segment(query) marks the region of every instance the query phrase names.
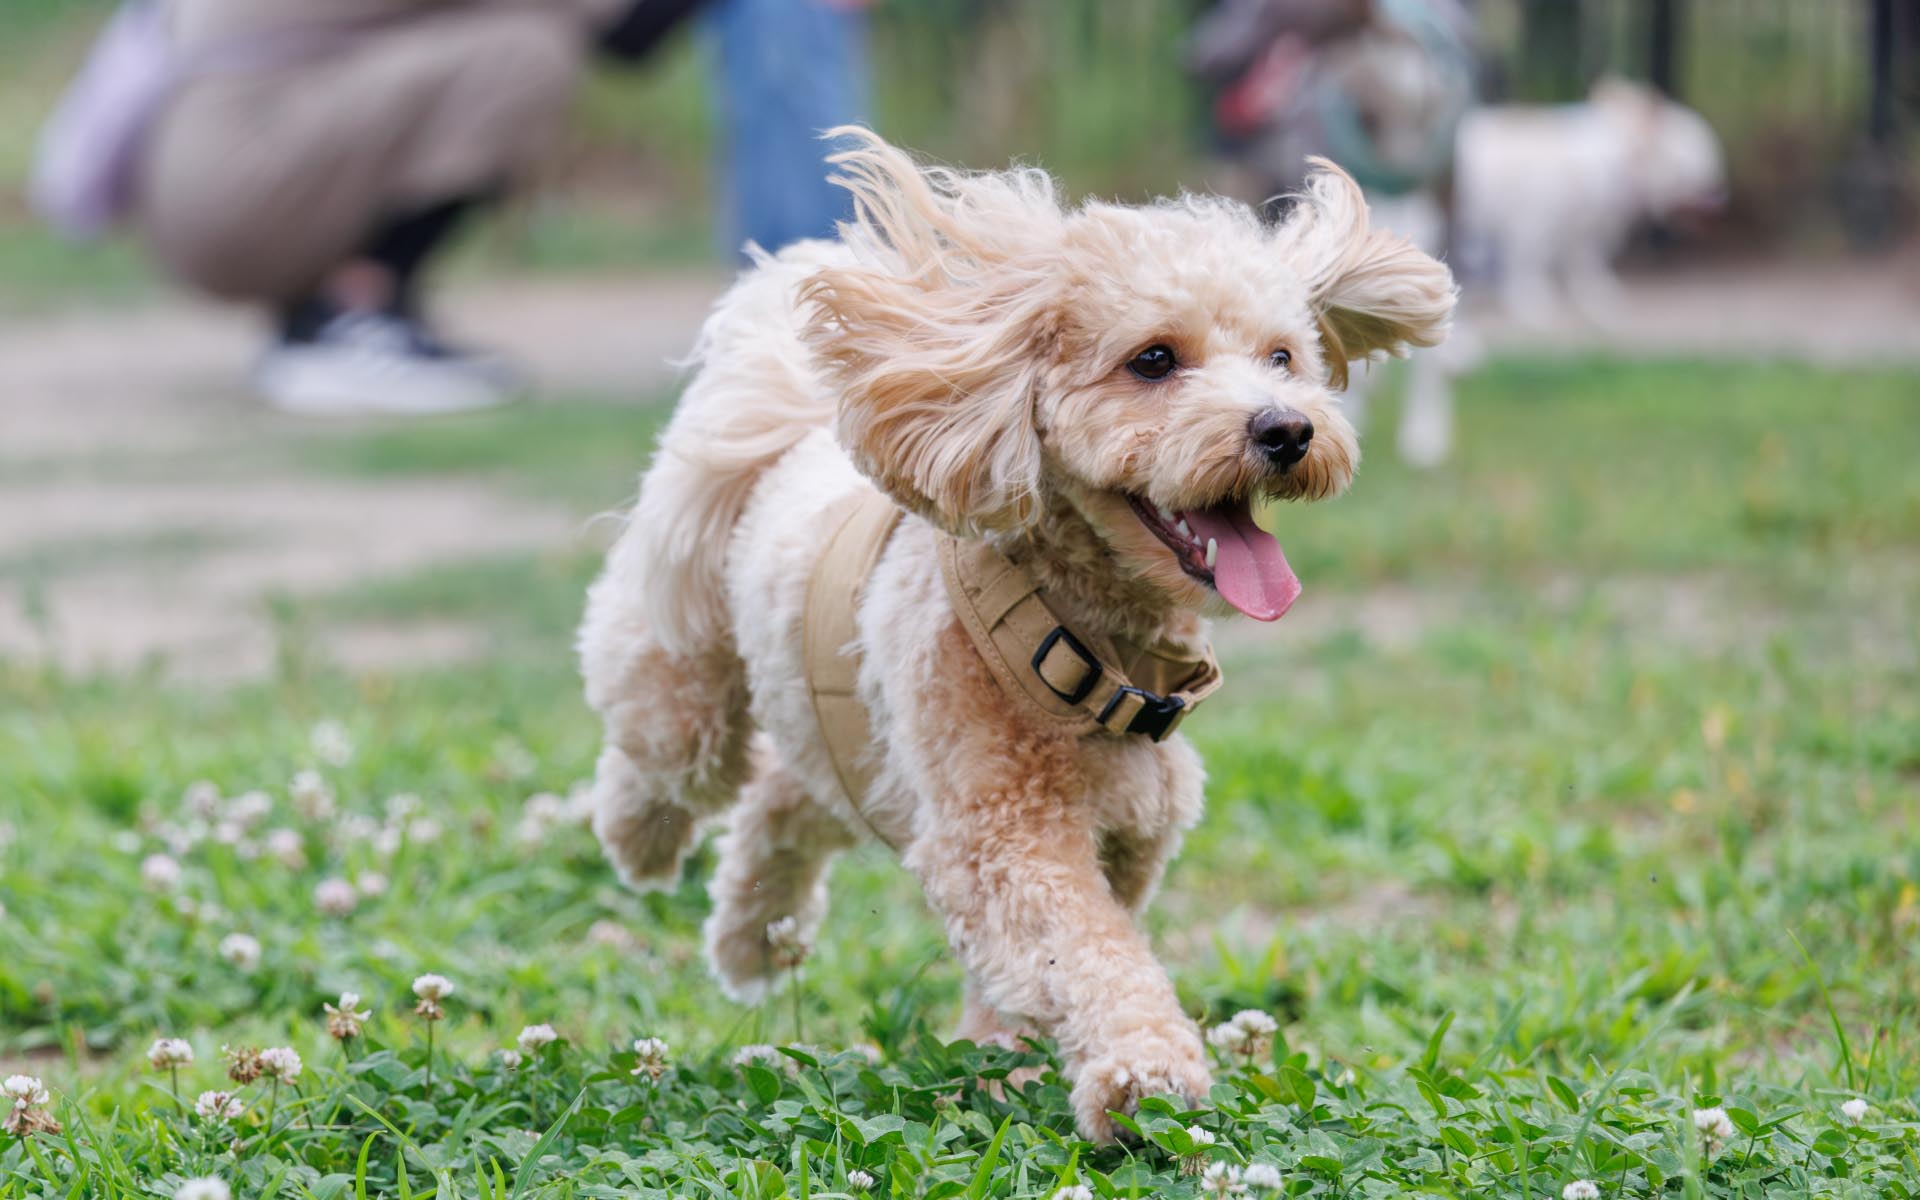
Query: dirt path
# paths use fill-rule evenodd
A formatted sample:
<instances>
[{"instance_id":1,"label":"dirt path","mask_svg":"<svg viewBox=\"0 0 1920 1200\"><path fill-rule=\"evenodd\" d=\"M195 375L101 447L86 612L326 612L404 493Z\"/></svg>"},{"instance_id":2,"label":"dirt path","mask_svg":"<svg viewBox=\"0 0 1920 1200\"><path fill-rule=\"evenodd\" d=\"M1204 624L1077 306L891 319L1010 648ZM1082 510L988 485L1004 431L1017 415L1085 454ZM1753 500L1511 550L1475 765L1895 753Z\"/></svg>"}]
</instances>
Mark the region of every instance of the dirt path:
<instances>
[{"instance_id":1,"label":"dirt path","mask_svg":"<svg viewBox=\"0 0 1920 1200\"><path fill-rule=\"evenodd\" d=\"M177 302L145 311L54 316L0 330L0 657L50 657L69 669L122 669L160 657L175 674L199 678L245 677L268 670L276 647L269 598L322 592L439 563L565 546L583 537L583 512L528 501L485 481L441 476L357 482L288 471L284 456L261 453L308 435L315 425L269 412L248 399L239 379L258 337L247 317L231 312ZM1603 327L1578 322L1534 329L1469 308L1469 319L1488 348L1753 355L1824 362L1920 361L1920 268L1903 265L1717 269L1629 281L1629 302ZM673 377L667 361L685 352L720 281L711 275L662 278L470 282L448 301L449 326L476 343L501 348L531 369L548 394L649 395ZM322 650L348 665L394 665L482 653L476 629L332 630Z\"/></svg>"},{"instance_id":2,"label":"dirt path","mask_svg":"<svg viewBox=\"0 0 1920 1200\"><path fill-rule=\"evenodd\" d=\"M70 670L122 670L159 660L175 676L220 679L256 676L272 666L277 644L271 598L336 591L359 582L487 556L564 547L587 536L581 512L532 502L482 480L440 476L373 481L290 474L282 450L317 429L314 422L273 413L247 398L240 373L258 345L256 328L243 314L182 303L146 311L59 316L0 330L0 657L49 658ZM720 281L707 276L631 282L515 282L510 288L474 289L448 303L448 324L476 343L500 348L532 371L547 395L655 396L674 376L668 360L683 354ZM322 630L320 652L346 666L397 665L472 656L485 648L481 630L453 627L386 629L375 626Z\"/></svg>"}]
</instances>

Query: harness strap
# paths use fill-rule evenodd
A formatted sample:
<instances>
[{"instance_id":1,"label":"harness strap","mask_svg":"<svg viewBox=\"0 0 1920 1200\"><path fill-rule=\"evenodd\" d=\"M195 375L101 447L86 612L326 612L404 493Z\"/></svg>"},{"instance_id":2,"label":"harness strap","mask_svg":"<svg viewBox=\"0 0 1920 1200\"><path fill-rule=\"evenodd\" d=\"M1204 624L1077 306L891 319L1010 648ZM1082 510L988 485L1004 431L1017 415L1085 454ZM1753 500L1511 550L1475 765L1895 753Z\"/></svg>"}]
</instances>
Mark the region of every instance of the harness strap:
<instances>
[{"instance_id":1,"label":"harness strap","mask_svg":"<svg viewBox=\"0 0 1920 1200\"><path fill-rule=\"evenodd\" d=\"M940 533L937 555L953 609L1003 692L1055 726L1075 734L1141 734L1158 741L1170 736L1193 708L1219 688L1223 677L1210 647L1076 636L1049 608L1033 573L983 540L960 540ZM814 713L838 779L857 816L875 775L870 721L856 691L862 660L857 644L857 613L867 582L902 514L887 496L864 489L837 502L824 515L828 539L808 581L803 632L805 671Z\"/></svg>"},{"instance_id":2,"label":"harness strap","mask_svg":"<svg viewBox=\"0 0 1920 1200\"><path fill-rule=\"evenodd\" d=\"M818 725L840 782L856 813L872 782L871 730L867 713L856 692L862 657L857 646L857 612L866 584L902 512L882 493L862 489L830 507L824 521L832 531L809 580L804 620L805 672Z\"/></svg>"},{"instance_id":3,"label":"harness strap","mask_svg":"<svg viewBox=\"0 0 1920 1200\"><path fill-rule=\"evenodd\" d=\"M950 600L970 638L1005 692L1023 701L1042 718L1073 733L1143 734L1158 742L1174 732L1191 709L1219 688L1223 676L1209 646L1195 651L1172 643L1145 644L1122 638L1081 640L1049 607L1034 575L987 542L942 536L938 553Z\"/></svg>"}]
</instances>

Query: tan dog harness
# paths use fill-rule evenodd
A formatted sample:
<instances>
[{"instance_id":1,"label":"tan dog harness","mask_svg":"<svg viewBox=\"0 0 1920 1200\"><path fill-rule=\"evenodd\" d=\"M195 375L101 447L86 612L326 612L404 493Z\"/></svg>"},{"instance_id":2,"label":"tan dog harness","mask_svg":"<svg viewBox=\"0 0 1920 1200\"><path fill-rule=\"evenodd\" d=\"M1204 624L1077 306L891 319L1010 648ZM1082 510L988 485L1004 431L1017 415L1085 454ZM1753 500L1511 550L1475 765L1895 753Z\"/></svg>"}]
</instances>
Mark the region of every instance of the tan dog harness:
<instances>
[{"instance_id":1,"label":"tan dog harness","mask_svg":"<svg viewBox=\"0 0 1920 1200\"><path fill-rule=\"evenodd\" d=\"M1209 645L1196 653L1172 643L1142 644L1129 639L1082 637L1069 630L1048 606L1033 573L984 541L940 535L938 553L948 596L969 637L1004 692L1054 727L1076 734L1141 734L1158 742L1174 732L1188 713L1221 685L1222 676ZM861 657L856 647L856 616L864 588L902 513L882 494L864 490L837 503L828 513L829 539L809 581L804 621L805 669L815 714L844 791L857 808L874 780L870 723L856 692Z\"/></svg>"}]
</instances>

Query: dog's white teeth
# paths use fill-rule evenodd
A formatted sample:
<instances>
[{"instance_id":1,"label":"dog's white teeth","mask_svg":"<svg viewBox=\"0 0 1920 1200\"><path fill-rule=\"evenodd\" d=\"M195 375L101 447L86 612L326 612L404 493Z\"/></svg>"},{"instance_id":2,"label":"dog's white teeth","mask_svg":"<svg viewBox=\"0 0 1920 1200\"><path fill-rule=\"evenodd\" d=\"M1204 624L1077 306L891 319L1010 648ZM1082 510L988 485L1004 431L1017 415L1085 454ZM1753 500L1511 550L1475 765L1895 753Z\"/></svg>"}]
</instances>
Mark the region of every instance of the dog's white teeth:
<instances>
[{"instance_id":1,"label":"dog's white teeth","mask_svg":"<svg viewBox=\"0 0 1920 1200\"><path fill-rule=\"evenodd\" d=\"M1156 506L1156 513L1165 523L1172 524L1176 519L1175 514L1170 510L1163 506Z\"/></svg>"},{"instance_id":2,"label":"dog's white teeth","mask_svg":"<svg viewBox=\"0 0 1920 1200\"><path fill-rule=\"evenodd\" d=\"M1186 520L1180 519L1175 527L1182 536L1191 540L1196 537Z\"/></svg>"},{"instance_id":3,"label":"dog's white teeth","mask_svg":"<svg viewBox=\"0 0 1920 1200\"><path fill-rule=\"evenodd\" d=\"M1209 538L1206 545L1205 554L1205 567L1210 570L1214 568L1217 562L1218 550L1217 539Z\"/></svg>"}]
</instances>

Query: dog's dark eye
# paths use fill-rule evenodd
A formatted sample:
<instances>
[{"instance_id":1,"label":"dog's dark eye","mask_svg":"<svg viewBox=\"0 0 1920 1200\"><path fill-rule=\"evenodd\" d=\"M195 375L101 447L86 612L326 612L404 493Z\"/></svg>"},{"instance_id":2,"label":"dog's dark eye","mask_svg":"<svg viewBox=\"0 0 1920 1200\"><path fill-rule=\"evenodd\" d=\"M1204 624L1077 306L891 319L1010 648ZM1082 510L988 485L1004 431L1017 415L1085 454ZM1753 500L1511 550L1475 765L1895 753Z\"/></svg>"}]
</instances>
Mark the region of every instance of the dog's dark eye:
<instances>
[{"instance_id":1,"label":"dog's dark eye","mask_svg":"<svg viewBox=\"0 0 1920 1200\"><path fill-rule=\"evenodd\" d=\"M1276 368L1285 369L1289 367L1293 357L1289 349L1279 348L1273 351L1270 356L1270 364Z\"/></svg>"},{"instance_id":2,"label":"dog's dark eye","mask_svg":"<svg viewBox=\"0 0 1920 1200\"><path fill-rule=\"evenodd\" d=\"M1162 344L1156 344L1141 351L1130 360L1128 366L1132 372L1143 379L1158 380L1168 375L1177 365L1172 349Z\"/></svg>"}]
</instances>

